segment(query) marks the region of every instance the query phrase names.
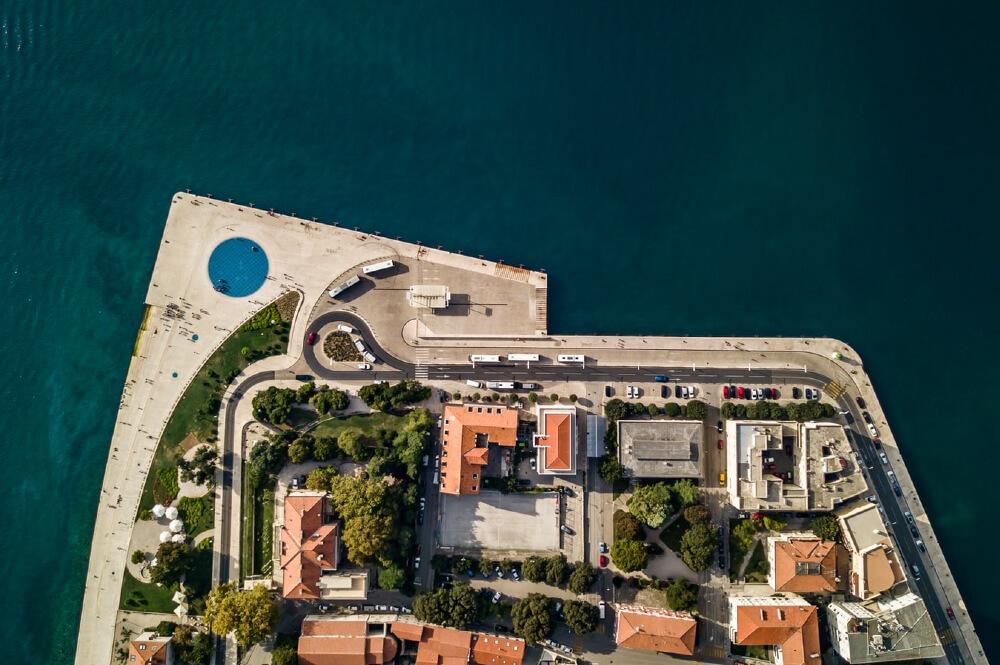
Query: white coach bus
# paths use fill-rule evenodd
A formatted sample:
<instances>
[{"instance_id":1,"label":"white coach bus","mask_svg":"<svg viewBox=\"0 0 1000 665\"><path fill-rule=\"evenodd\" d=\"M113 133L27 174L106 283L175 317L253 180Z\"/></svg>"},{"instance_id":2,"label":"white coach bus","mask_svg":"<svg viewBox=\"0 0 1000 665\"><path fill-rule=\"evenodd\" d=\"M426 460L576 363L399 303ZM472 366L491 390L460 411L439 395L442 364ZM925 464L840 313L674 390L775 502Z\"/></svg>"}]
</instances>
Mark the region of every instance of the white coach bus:
<instances>
[{"instance_id":1,"label":"white coach bus","mask_svg":"<svg viewBox=\"0 0 1000 665\"><path fill-rule=\"evenodd\" d=\"M351 287L359 283L360 281L360 276L354 275L343 283L335 287L328 292L330 297L336 297Z\"/></svg>"},{"instance_id":2,"label":"white coach bus","mask_svg":"<svg viewBox=\"0 0 1000 665\"><path fill-rule=\"evenodd\" d=\"M470 355L469 358L472 363L498 363L502 361L499 355Z\"/></svg>"},{"instance_id":3,"label":"white coach bus","mask_svg":"<svg viewBox=\"0 0 1000 665\"><path fill-rule=\"evenodd\" d=\"M508 361L516 362L518 361L535 362L539 362L539 354L510 354L506 357Z\"/></svg>"},{"instance_id":4,"label":"white coach bus","mask_svg":"<svg viewBox=\"0 0 1000 665\"><path fill-rule=\"evenodd\" d=\"M558 362L563 363L585 363L585 355L558 355L557 358Z\"/></svg>"},{"instance_id":5,"label":"white coach bus","mask_svg":"<svg viewBox=\"0 0 1000 665\"><path fill-rule=\"evenodd\" d=\"M392 260L387 260L385 261L362 267L362 272L366 275L372 274L384 270L392 268L395 264Z\"/></svg>"}]
</instances>

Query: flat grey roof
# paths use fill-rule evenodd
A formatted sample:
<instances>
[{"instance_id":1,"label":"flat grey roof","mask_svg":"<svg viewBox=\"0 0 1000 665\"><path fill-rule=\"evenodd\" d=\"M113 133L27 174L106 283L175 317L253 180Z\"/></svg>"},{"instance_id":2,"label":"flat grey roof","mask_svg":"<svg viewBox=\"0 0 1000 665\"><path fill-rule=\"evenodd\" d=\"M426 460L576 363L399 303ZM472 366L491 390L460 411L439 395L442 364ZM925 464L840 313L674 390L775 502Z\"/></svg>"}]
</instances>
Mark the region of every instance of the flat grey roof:
<instances>
[{"instance_id":1,"label":"flat grey roof","mask_svg":"<svg viewBox=\"0 0 1000 665\"><path fill-rule=\"evenodd\" d=\"M702 476L700 461L703 436L703 425L701 421L659 420L623 421L618 421L619 460L626 476L641 478L673 478L698 477Z\"/></svg>"}]
</instances>

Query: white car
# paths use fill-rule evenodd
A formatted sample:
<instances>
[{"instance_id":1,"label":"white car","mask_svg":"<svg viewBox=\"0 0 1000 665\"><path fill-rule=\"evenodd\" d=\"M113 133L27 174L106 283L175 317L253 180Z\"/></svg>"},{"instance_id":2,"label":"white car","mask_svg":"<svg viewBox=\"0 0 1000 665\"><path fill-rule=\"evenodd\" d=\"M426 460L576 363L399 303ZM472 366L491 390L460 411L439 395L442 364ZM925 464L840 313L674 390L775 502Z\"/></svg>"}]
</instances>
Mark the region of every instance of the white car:
<instances>
[{"instance_id":1,"label":"white car","mask_svg":"<svg viewBox=\"0 0 1000 665\"><path fill-rule=\"evenodd\" d=\"M499 592L495 592L492 598L492 604L498 604L501 598L502 598L502 594L498 591Z\"/></svg>"},{"instance_id":2,"label":"white car","mask_svg":"<svg viewBox=\"0 0 1000 665\"><path fill-rule=\"evenodd\" d=\"M626 388L626 392L627 398L629 398L630 399L634 397L634 387L630 385L629 384Z\"/></svg>"},{"instance_id":3,"label":"white car","mask_svg":"<svg viewBox=\"0 0 1000 665\"><path fill-rule=\"evenodd\" d=\"M682 398L685 399L689 399L690 397L690 391L689 387L685 386L683 387L682 388Z\"/></svg>"},{"instance_id":4,"label":"white car","mask_svg":"<svg viewBox=\"0 0 1000 665\"><path fill-rule=\"evenodd\" d=\"M346 324L338 324L337 327L338 330L345 333L352 334L354 333L354 328Z\"/></svg>"},{"instance_id":5,"label":"white car","mask_svg":"<svg viewBox=\"0 0 1000 665\"><path fill-rule=\"evenodd\" d=\"M758 399L758 390L757 388L753 388L752 390L751 388L751 399L755 400Z\"/></svg>"},{"instance_id":6,"label":"white car","mask_svg":"<svg viewBox=\"0 0 1000 665\"><path fill-rule=\"evenodd\" d=\"M362 370L370 370L372 369L372 365L368 363L358 363L356 366L357 369Z\"/></svg>"}]
</instances>

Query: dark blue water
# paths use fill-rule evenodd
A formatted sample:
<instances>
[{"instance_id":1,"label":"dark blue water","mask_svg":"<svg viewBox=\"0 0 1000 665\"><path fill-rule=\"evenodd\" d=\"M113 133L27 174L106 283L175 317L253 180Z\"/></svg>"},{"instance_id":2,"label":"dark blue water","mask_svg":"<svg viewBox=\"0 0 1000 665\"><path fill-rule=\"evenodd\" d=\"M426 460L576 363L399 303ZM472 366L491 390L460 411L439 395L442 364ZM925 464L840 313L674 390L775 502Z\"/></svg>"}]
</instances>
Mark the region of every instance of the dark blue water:
<instances>
[{"instance_id":1,"label":"dark blue water","mask_svg":"<svg viewBox=\"0 0 1000 665\"><path fill-rule=\"evenodd\" d=\"M846 339L864 355L989 653L1000 654L1000 582L991 567L999 542L991 524L1000 493L992 475L1000 460L992 407L996 385L998 165L1000 154L1000 5L994 2L763 3L441 2L258 3L36 2L0 0L0 247L3 251L2 364L4 538L0 542L5 620L0 623L0 661L64 663L73 650L93 518L117 404L171 192L186 188L550 271L550 329L564 332L830 335Z\"/></svg>"}]
</instances>

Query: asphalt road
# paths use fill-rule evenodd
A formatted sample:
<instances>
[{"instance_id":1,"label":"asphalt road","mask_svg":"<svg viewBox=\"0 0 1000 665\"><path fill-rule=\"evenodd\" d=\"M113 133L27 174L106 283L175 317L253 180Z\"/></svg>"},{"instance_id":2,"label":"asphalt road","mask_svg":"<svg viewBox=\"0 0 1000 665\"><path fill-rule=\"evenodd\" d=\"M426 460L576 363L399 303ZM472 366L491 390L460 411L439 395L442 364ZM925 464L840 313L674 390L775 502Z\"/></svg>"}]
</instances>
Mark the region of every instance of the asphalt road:
<instances>
[{"instance_id":1,"label":"asphalt road","mask_svg":"<svg viewBox=\"0 0 1000 665\"><path fill-rule=\"evenodd\" d=\"M428 378L442 380L485 380L501 378L534 382L555 381L621 382L633 378L648 382L657 374L666 375L671 383L680 381L719 386L734 383L772 384L790 382L804 386L823 387L831 380L819 372L777 369L670 367L606 366L591 362L585 365L557 364L540 362L530 367L513 363L472 366L468 364L427 366ZM867 466L869 482L876 494L894 531L894 540L906 563L910 587L924 600L936 629L940 632L951 627L942 603L928 578L927 559L920 554L903 516L904 508L894 493L886 472L864 427L860 409L846 393L837 400L840 408L853 414L853 421L848 427L856 446ZM363 319L351 313L336 311L321 315L309 326L312 331L329 324L344 323L350 325L378 359L374 373L361 370L335 370L323 365L317 356L315 346L303 344L303 358L315 377L330 380L400 379L414 377L416 365L395 358L379 345ZM221 550L223 560L219 562L219 580L222 584L229 580L232 564L227 554L234 525L226 524L232 497L233 428L238 397L260 382L271 380L282 373L263 372L245 378L239 385L234 396L226 405L226 435L223 444L223 522ZM965 665L956 641L944 646L947 659L957 665ZM433 520L436 512L437 492L429 499L425 523ZM425 549L422 554L423 580L429 567L429 552ZM922 576L915 580L909 565L919 561ZM427 548L425 528L420 540Z\"/></svg>"}]
</instances>

